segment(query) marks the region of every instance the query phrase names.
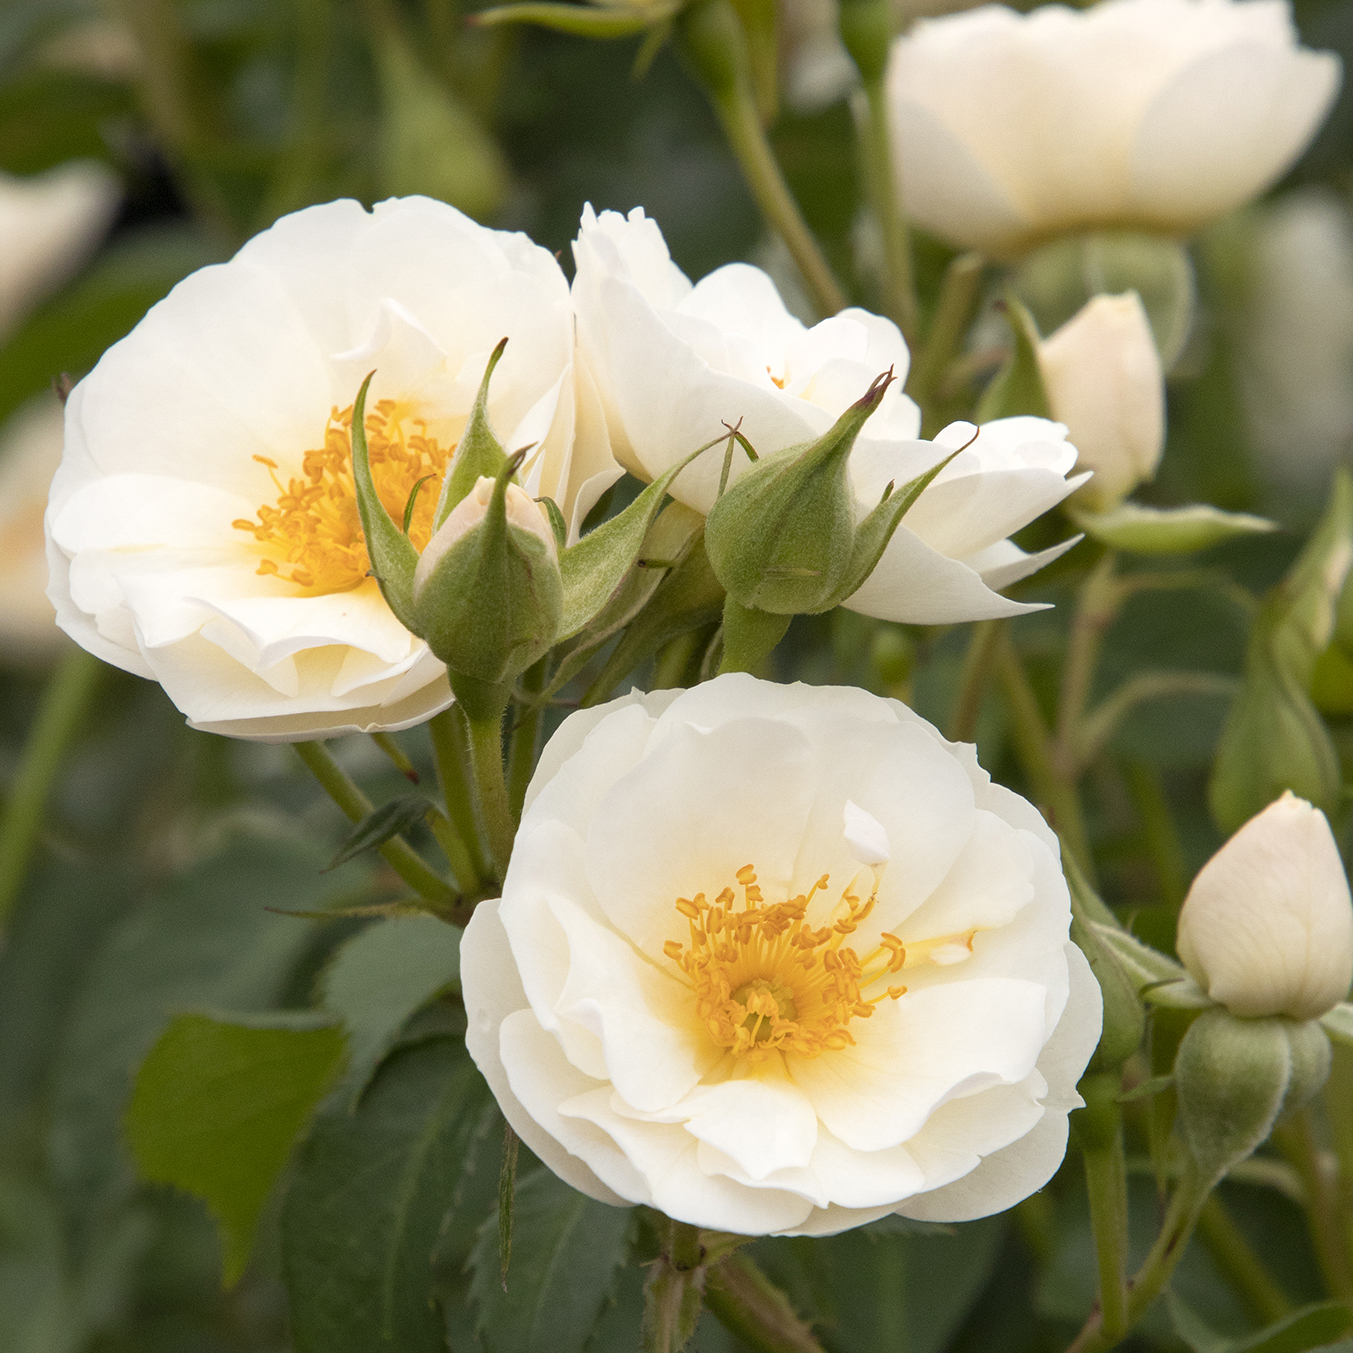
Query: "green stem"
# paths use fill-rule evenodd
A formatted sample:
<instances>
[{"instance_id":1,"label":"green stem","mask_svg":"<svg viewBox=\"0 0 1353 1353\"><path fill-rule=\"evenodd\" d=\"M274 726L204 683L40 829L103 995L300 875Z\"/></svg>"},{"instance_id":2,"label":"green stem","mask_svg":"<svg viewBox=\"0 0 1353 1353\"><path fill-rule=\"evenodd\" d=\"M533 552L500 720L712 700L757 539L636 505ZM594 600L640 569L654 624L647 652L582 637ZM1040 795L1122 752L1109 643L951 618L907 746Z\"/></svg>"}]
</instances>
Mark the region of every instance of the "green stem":
<instances>
[{"instance_id":1,"label":"green stem","mask_svg":"<svg viewBox=\"0 0 1353 1353\"><path fill-rule=\"evenodd\" d=\"M1292 1114L1273 1130L1272 1140L1296 1171L1302 1180L1308 1228L1329 1297L1339 1301L1353 1301L1353 1279L1343 1241L1333 1181L1322 1166L1309 1107Z\"/></svg>"},{"instance_id":2,"label":"green stem","mask_svg":"<svg viewBox=\"0 0 1353 1353\"><path fill-rule=\"evenodd\" d=\"M0 927L5 922L26 877L28 865L40 831L53 782L104 670L102 662L80 648L65 655L47 683L26 740L21 757L0 816Z\"/></svg>"},{"instance_id":3,"label":"green stem","mask_svg":"<svg viewBox=\"0 0 1353 1353\"><path fill-rule=\"evenodd\" d=\"M907 392L916 400L928 421L931 416L931 407L944 375L959 351L975 317L981 301L985 261L979 254L967 253L953 259L945 271L925 342L916 355L906 383ZM926 425L922 435L932 435L937 429Z\"/></svg>"},{"instance_id":4,"label":"green stem","mask_svg":"<svg viewBox=\"0 0 1353 1353\"><path fill-rule=\"evenodd\" d=\"M1128 1210L1126 1165L1123 1138L1122 1111L1117 1099L1121 1090L1122 1076L1117 1070L1091 1073L1082 1078L1079 1089L1087 1104L1074 1115L1075 1132L1083 1150L1093 1236L1098 1268L1101 1327L1106 1338L1120 1340L1127 1332L1127 1299L1126 1272L1128 1245Z\"/></svg>"},{"instance_id":5,"label":"green stem","mask_svg":"<svg viewBox=\"0 0 1353 1353\"><path fill-rule=\"evenodd\" d=\"M822 1346L794 1310L784 1293L772 1284L752 1261L744 1255L735 1253L710 1268L705 1286L705 1305L721 1324L756 1353L823 1353Z\"/></svg>"},{"instance_id":6,"label":"green stem","mask_svg":"<svg viewBox=\"0 0 1353 1353\"><path fill-rule=\"evenodd\" d=\"M919 318L910 238L901 198L901 187L897 179L886 94L883 79L866 80L864 88L865 104L862 134L865 168L871 203L881 230L885 269L884 310L898 325L909 346L915 346L919 337Z\"/></svg>"},{"instance_id":7,"label":"green stem","mask_svg":"<svg viewBox=\"0 0 1353 1353\"><path fill-rule=\"evenodd\" d=\"M507 776L509 807L513 823L519 823L527 789L535 766L537 745L544 711L543 704L529 701L520 705L520 713L510 733ZM547 675L548 658L543 658L523 674L521 685L523 693L529 697L537 697L544 688Z\"/></svg>"},{"instance_id":8,"label":"green stem","mask_svg":"<svg viewBox=\"0 0 1353 1353\"><path fill-rule=\"evenodd\" d=\"M1081 770L1079 755L1082 726L1105 633L1117 614L1122 596L1113 579L1117 557L1109 550L1100 560L1078 589L1064 666L1059 700L1057 733L1052 749L1054 767L1061 778L1074 784Z\"/></svg>"},{"instance_id":9,"label":"green stem","mask_svg":"<svg viewBox=\"0 0 1353 1353\"><path fill-rule=\"evenodd\" d=\"M800 212L776 160L758 114L752 82L745 34L730 0L694 0L680 11L675 24L680 52L708 96L760 211L785 243L802 276L812 302L823 315L831 316L846 306L846 298Z\"/></svg>"},{"instance_id":10,"label":"green stem","mask_svg":"<svg viewBox=\"0 0 1353 1353\"><path fill-rule=\"evenodd\" d=\"M1253 1318L1262 1326L1274 1324L1293 1311L1291 1303L1267 1270L1225 1208L1218 1196L1213 1194L1200 1210L1197 1226L1198 1236L1207 1247L1218 1268L1240 1297Z\"/></svg>"},{"instance_id":11,"label":"green stem","mask_svg":"<svg viewBox=\"0 0 1353 1353\"><path fill-rule=\"evenodd\" d=\"M1016 750L1034 795L1054 828L1091 882L1093 864L1079 801L1074 785L1068 784L1058 775L1052 759L1049 733L1023 665L1009 635L1005 633L1000 640L997 658L997 670L1009 714Z\"/></svg>"},{"instance_id":12,"label":"green stem","mask_svg":"<svg viewBox=\"0 0 1353 1353\"><path fill-rule=\"evenodd\" d=\"M1210 1189L1189 1172L1180 1179L1170 1203L1162 1228L1147 1258L1130 1285L1127 1306L1126 1329L1130 1331L1164 1290L1185 1250L1189 1239ZM1118 1342L1120 1337L1105 1333L1101 1311L1095 1311L1066 1353L1104 1353Z\"/></svg>"},{"instance_id":13,"label":"green stem","mask_svg":"<svg viewBox=\"0 0 1353 1353\"><path fill-rule=\"evenodd\" d=\"M1339 1163L1338 1210L1342 1223L1341 1231L1346 1256L1353 1268L1353 1049L1334 1042L1331 1075L1322 1094L1334 1149Z\"/></svg>"},{"instance_id":14,"label":"green stem","mask_svg":"<svg viewBox=\"0 0 1353 1353\"><path fill-rule=\"evenodd\" d=\"M455 826L441 809L432 806L426 820L434 837L446 858L461 897L469 897L478 889L479 876L467 846Z\"/></svg>"},{"instance_id":15,"label":"green stem","mask_svg":"<svg viewBox=\"0 0 1353 1353\"><path fill-rule=\"evenodd\" d=\"M320 785L352 823L359 822L373 811L372 803L339 766L322 741L294 743L298 754ZM378 847L380 854L402 879L423 898L440 906L452 905L458 900L455 892L398 836Z\"/></svg>"},{"instance_id":16,"label":"green stem","mask_svg":"<svg viewBox=\"0 0 1353 1353\"><path fill-rule=\"evenodd\" d=\"M440 786L448 816L469 852L477 881L487 877L489 866L476 809L472 785L465 774L470 762L468 722L461 707L454 705L434 717L428 724Z\"/></svg>"},{"instance_id":17,"label":"green stem","mask_svg":"<svg viewBox=\"0 0 1353 1353\"><path fill-rule=\"evenodd\" d=\"M1147 850L1157 877L1162 899L1172 909L1177 910L1186 896L1188 871L1183 848L1172 817L1159 770L1143 762L1123 760L1121 767L1142 825Z\"/></svg>"},{"instance_id":18,"label":"green stem","mask_svg":"<svg viewBox=\"0 0 1353 1353\"><path fill-rule=\"evenodd\" d=\"M369 734L373 742L390 760L401 773L414 784L419 784L419 777L409 757L387 732L374 732Z\"/></svg>"},{"instance_id":19,"label":"green stem","mask_svg":"<svg viewBox=\"0 0 1353 1353\"><path fill-rule=\"evenodd\" d=\"M501 716L468 719L471 761L478 790L490 849L500 883L505 876L511 855L515 830L504 770L502 738L502 720Z\"/></svg>"},{"instance_id":20,"label":"green stem","mask_svg":"<svg viewBox=\"0 0 1353 1353\"><path fill-rule=\"evenodd\" d=\"M970 742L974 740L982 705L995 669L1005 622L1000 620L988 620L974 623L960 678L959 691L951 714L949 736L954 742Z\"/></svg>"}]
</instances>

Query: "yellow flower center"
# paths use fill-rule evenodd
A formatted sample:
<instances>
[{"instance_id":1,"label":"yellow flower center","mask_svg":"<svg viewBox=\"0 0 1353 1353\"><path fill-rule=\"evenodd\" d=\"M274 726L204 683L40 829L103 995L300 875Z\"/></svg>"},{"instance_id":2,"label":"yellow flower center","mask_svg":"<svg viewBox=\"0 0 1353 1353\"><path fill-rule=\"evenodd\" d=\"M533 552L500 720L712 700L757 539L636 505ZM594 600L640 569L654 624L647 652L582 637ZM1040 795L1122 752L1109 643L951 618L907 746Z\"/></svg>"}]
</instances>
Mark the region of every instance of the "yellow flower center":
<instances>
[{"instance_id":1,"label":"yellow flower center","mask_svg":"<svg viewBox=\"0 0 1353 1353\"><path fill-rule=\"evenodd\" d=\"M276 505L261 504L255 521L240 519L231 524L237 529L250 532L264 548L257 574L276 575L296 585L305 595L320 595L354 589L368 574L370 565L361 528L352 469L351 424L353 409L331 410L322 449L306 451L302 462L303 478L291 478L284 487L277 474L277 463L261 455L253 458L267 467L277 491ZM420 553L430 541L440 483L455 446L443 449L411 409L392 400L380 400L365 420L371 470L378 496L396 523L402 524L410 496L417 489L408 535Z\"/></svg>"},{"instance_id":2,"label":"yellow flower center","mask_svg":"<svg viewBox=\"0 0 1353 1353\"><path fill-rule=\"evenodd\" d=\"M744 892L740 909L733 888L726 888L710 904L703 893L676 901L676 909L689 923L690 945L667 941L663 953L677 964L694 993L697 1014L716 1042L736 1055L762 1055L776 1050L810 1057L855 1043L849 1022L871 1016L877 1003L904 995L906 986L890 985L869 995L888 975L900 972L907 960L907 949L895 935L883 933L876 948L862 958L844 942L875 908L875 894L863 901L847 888L826 926L814 929L804 920L810 903L829 881L824 874L807 894L766 906L752 865L740 869L735 877Z\"/></svg>"}]
</instances>

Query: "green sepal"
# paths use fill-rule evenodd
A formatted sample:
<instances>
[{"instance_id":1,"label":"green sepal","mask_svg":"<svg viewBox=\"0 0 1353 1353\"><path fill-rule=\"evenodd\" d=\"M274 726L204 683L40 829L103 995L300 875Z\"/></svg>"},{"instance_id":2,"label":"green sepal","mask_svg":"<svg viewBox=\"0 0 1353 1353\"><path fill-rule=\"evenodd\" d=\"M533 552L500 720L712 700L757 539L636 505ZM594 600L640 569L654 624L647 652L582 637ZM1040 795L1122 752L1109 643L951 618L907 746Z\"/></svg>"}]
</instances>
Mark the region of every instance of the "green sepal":
<instances>
[{"instance_id":1,"label":"green sepal","mask_svg":"<svg viewBox=\"0 0 1353 1353\"><path fill-rule=\"evenodd\" d=\"M857 527L851 553L850 570L847 580L831 604L838 605L855 592L873 572L906 513L922 492L949 463L965 448L959 448L939 461L930 469L910 481L899 490L894 491L891 485L880 502Z\"/></svg>"},{"instance_id":2,"label":"green sepal","mask_svg":"<svg viewBox=\"0 0 1353 1353\"><path fill-rule=\"evenodd\" d=\"M698 456L726 439L721 436L692 452L653 481L623 511L606 521L561 554L559 564L563 590L563 613L557 638L565 640L581 632L608 604L638 559L648 532L656 518L671 484Z\"/></svg>"},{"instance_id":3,"label":"green sepal","mask_svg":"<svg viewBox=\"0 0 1353 1353\"><path fill-rule=\"evenodd\" d=\"M561 556L567 547L567 540L568 528L560 508L553 498L546 496L535 500L546 516L555 540L557 550Z\"/></svg>"},{"instance_id":4,"label":"green sepal","mask_svg":"<svg viewBox=\"0 0 1353 1353\"><path fill-rule=\"evenodd\" d=\"M1179 555L1197 552L1242 535L1271 532L1277 529L1276 523L1254 515L1226 512L1209 505L1197 504L1163 509L1124 501L1105 513L1091 513L1069 505L1064 509L1075 525L1093 538L1114 549L1145 555Z\"/></svg>"},{"instance_id":5,"label":"green sepal","mask_svg":"<svg viewBox=\"0 0 1353 1353\"><path fill-rule=\"evenodd\" d=\"M825 612L852 589L855 538L854 501L848 477L848 458L863 424L876 409L893 377L891 370L876 379L862 398L850 406L823 435L808 443L790 447L758 460L715 502L707 517L705 540L711 565L728 594L744 607L784 615Z\"/></svg>"},{"instance_id":6,"label":"green sepal","mask_svg":"<svg viewBox=\"0 0 1353 1353\"><path fill-rule=\"evenodd\" d=\"M1006 313L1014 339L1014 346L1008 359L984 391L971 421L979 425L1004 418L1021 415L1052 418L1051 411L1038 360L1039 333L1034 319L1023 303L1011 293L1006 296Z\"/></svg>"},{"instance_id":7,"label":"green sepal","mask_svg":"<svg viewBox=\"0 0 1353 1353\"><path fill-rule=\"evenodd\" d=\"M636 35L670 18L678 6L666 4L649 6L592 8L586 5L557 3L537 2L512 4L478 12L471 19L476 26L492 26L527 23L575 36L599 39L617 39Z\"/></svg>"},{"instance_id":8,"label":"green sepal","mask_svg":"<svg viewBox=\"0 0 1353 1353\"><path fill-rule=\"evenodd\" d=\"M491 428L488 413L488 394L491 378L508 342L505 336L497 345L489 358L471 413L443 482L434 520L433 533L440 528L453 508L470 493L481 477L498 478L509 457Z\"/></svg>"},{"instance_id":9,"label":"green sepal","mask_svg":"<svg viewBox=\"0 0 1353 1353\"><path fill-rule=\"evenodd\" d=\"M792 616L788 614L768 612L742 605L730 595L725 600L723 615L723 650L719 672L753 672L773 650L787 632Z\"/></svg>"},{"instance_id":10,"label":"green sepal","mask_svg":"<svg viewBox=\"0 0 1353 1353\"><path fill-rule=\"evenodd\" d=\"M520 453L502 464L484 518L452 544L421 584L414 603L418 629L436 656L447 664L453 691L459 674L494 688L510 681L545 654L554 642L563 608L559 566L544 542L532 533L507 522L506 497L508 483L520 462Z\"/></svg>"},{"instance_id":11,"label":"green sepal","mask_svg":"<svg viewBox=\"0 0 1353 1353\"><path fill-rule=\"evenodd\" d=\"M364 428L365 402L374 371L364 379L354 404L351 431L352 458L355 490L362 529L372 571L391 610L405 627L418 634L413 603L413 578L419 558L418 551L390 515L378 495L370 469L369 452Z\"/></svg>"}]
</instances>

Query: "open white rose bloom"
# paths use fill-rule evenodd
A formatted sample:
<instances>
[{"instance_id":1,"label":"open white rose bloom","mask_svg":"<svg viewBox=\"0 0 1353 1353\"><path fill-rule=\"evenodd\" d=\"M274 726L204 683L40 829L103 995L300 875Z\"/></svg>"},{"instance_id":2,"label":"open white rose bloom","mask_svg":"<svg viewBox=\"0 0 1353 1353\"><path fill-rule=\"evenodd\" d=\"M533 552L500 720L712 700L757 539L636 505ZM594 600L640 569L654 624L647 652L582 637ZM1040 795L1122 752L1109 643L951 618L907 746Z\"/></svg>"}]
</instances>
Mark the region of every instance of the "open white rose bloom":
<instances>
[{"instance_id":1,"label":"open white rose bloom","mask_svg":"<svg viewBox=\"0 0 1353 1353\"><path fill-rule=\"evenodd\" d=\"M100 658L158 681L195 726L238 736L283 740L404 727L429 717L451 701L443 665L393 616L369 571L351 475L351 407L363 378L374 369L366 428L377 492L397 522L420 480L408 534L420 550L431 535L438 486L471 409L491 351L504 335L510 340L490 386L489 417L509 449L534 444L521 474L528 493L555 497L573 527L619 471L609 456L599 404L586 373L576 367L567 283L554 258L522 235L488 230L443 203L412 197L380 203L371 213L347 200L299 211L253 239L228 263L204 269L182 282L75 388L67 404L65 456L52 488L47 524L52 596L62 628Z\"/></svg>"},{"instance_id":2,"label":"open white rose bloom","mask_svg":"<svg viewBox=\"0 0 1353 1353\"><path fill-rule=\"evenodd\" d=\"M1011 616L1033 608L999 595L999 590L1031 574L1075 542L1028 556L1006 538L1072 493L1088 476L1065 478L1077 460L1063 425L1036 418L1004 419L978 429L967 423L952 423L931 442L919 439L920 413L901 389L910 362L906 345L893 322L854 307L809 328L789 313L769 276L748 264L727 264L693 285L672 261L657 223L637 208L627 216L587 208L574 249L577 271L573 289L579 344L598 380L614 453L639 478L650 481L730 425L736 425L760 455L817 438L890 367L897 379L855 443L849 466L860 520L877 504L887 484L904 484L966 444L908 512L870 578L843 605L868 616L909 623L942 624ZM674 497L703 514L715 502L723 464L721 451L711 451L681 473L672 488ZM740 451L733 458L730 482L750 463Z\"/></svg>"},{"instance_id":3,"label":"open white rose bloom","mask_svg":"<svg viewBox=\"0 0 1353 1353\"><path fill-rule=\"evenodd\" d=\"M1083 11L1050 4L1024 16L998 4L918 24L894 46L887 79L903 199L916 222L957 244L1006 258L1055 233L1112 224L1185 233L1262 193L1292 165L1327 115L1341 82L1338 57L1301 49L1285 0L1106 0Z\"/></svg>"},{"instance_id":4,"label":"open white rose bloom","mask_svg":"<svg viewBox=\"0 0 1353 1353\"><path fill-rule=\"evenodd\" d=\"M650 1204L677 1220L742 1233L828 1234L893 1212L930 1220L973 1219L1008 1207L1044 1184L1062 1160L1076 1084L1100 1036L1100 989L1069 937L1069 905L1055 838L1029 803L988 779L970 746L951 744L905 706L852 688L785 687L731 674L690 690L635 695L571 716L543 751L500 900L478 907L463 940L462 973L470 1049L515 1131L562 1178L599 1200Z\"/></svg>"},{"instance_id":5,"label":"open white rose bloom","mask_svg":"<svg viewBox=\"0 0 1353 1353\"><path fill-rule=\"evenodd\" d=\"M1239 829L1205 865L1193 882L1179 916L1177 949L1187 968L1207 994L1239 1017L1282 1015L1298 1020L1316 1019L1347 997L1353 976L1353 909L1348 882L1328 820L1321 811L1289 791Z\"/></svg>"}]
</instances>

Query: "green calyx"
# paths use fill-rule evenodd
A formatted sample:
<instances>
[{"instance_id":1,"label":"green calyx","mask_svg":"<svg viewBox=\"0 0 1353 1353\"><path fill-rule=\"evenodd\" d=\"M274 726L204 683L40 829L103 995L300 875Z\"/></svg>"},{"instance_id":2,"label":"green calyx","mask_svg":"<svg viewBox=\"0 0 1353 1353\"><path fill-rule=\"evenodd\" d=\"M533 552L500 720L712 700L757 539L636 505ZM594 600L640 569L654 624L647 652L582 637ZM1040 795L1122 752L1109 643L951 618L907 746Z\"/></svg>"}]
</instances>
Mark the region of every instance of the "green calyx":
<instances>
[{"instance_id":1,"label":"green calyx","mask_svg":"<svg viewBox=\"0 0 1353 1353\"><path fill-rule=\"evenodd\" d=\"M504 463L495 478L492 494L482 517L439 547L444 551L420 577L414 598L415 628L439 659L446 663L454 690L461 675L480 685L497 686L514 678L548 652L559 629L563 610L563 592L559 567L552 550L540 536L508 520L507 495L510 479L520 463L520 453ZM429 553L439 548L438 536L428 546Z\"/></svg>"},{"instance_id":2,"label":"green calyx","mask_svg":"<svg viewBox=\"0 0 1353 1353\"><path fill-rule=\"evenodd\" d=\"M506 336L496 346L489 359L469 418L443 482L434 521L434 532L442 526L452 509L472 491L480 478L498 478L509 457L491 428L487 407L490 381L508 342Z\"/></svg>"}]
</instances>

